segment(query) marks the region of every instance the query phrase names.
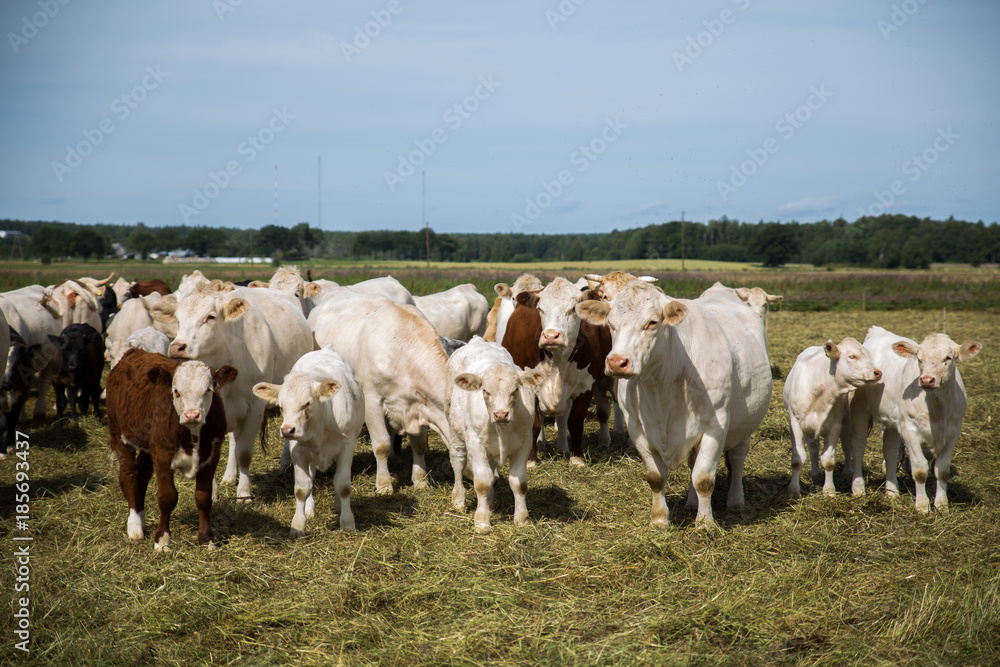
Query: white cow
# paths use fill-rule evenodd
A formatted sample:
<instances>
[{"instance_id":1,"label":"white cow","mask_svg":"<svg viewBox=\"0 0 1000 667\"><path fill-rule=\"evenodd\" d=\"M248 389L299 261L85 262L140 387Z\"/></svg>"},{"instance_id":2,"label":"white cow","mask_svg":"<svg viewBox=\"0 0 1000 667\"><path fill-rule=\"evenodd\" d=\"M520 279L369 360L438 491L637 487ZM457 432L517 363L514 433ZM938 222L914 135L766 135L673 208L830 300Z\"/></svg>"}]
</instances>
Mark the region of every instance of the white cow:
<instances>
[{"instance_id":1,"label":"white cow","mask_svg":"<svg viewBox=\"0 0 1000 667\"><path fill-rule=\"evenodd\" d=\"M170 338L156 328L149 326L133 332L123 340L115 340L107 339L105 343L106 347L105 359L109 364L109 368L113 368L128 350L137 348L150 352L168 355L170 342Z\"/></svg>"},{"instance_id":2,"label":"white cow","mask_svg":"<svg viewBox=\"0 0 1000 667\"><path fill-rule=\"evenodd\" d=\"M312 297L312 309L329 299L345 291L380 296L401 304L415 305L415 301L409 291L391 275L367 280L351 285L340 285L336 282L324 279L319 279L313 282L321 288L319 292Z\"/></svg>"},{"instance_id":3,"label":"white cow","mask_svg":"<svg viewBox=\"0 0 1000 667\"><path fill-rule=\"evenodd\" d=\"M519 525L527 522L528 515L525 498L527 487L527 461L531 450L535 403L535 390L544 375L536 369L521 370L502 346L476 336L465 346L454 353L448 363L449 375L460 390L452 390L449 418L460 460L466 456L471 469L478 502L474 520L477 533L490 530L490 512L494 499L494 488L499 466L509 461L508 481L515 500L514 523ZM459 510L464 512L465 502L463 493Z\"/></svg>"},{"instance_id":4,"label":"white cow","mask_svg":"<svg viewBox=\"0 0 1000 667\"><path fill-rule=\"evenodd\" d=\"M840 436L849 395L855 388L881 380L882 372L874 366L870 353L853 337L845 337L838 345L829 340L821 346L808 347L800 353L786 378L783 393L783 400L789 419L792 442L791 466L792 474L788 490L791 497L800 497L800 472L805 460L805 444L809 445L812 477L818 477L820 461L825 472L824 495L835 495L833 472L837 440ZM849 435L845 434L845 460L850 461Z\"/></svg>"},{"instance_id":5,"label":"white cow","mask_svg":"<svg viewBox=\"0 0 1000 667\"><path fill-rule=\"evenodd\" d=\"M314 305L314 298L321 290L321 286L313 282L307 283L302 277L298 268L294 266L281 266L274 274L269 282L253 281L249 287L268 287L291 293L302 305L304 316L308 315Z\"/></svg>"},{"instance_id":6,"label":"white cow","mask_svg":"<svg viewBox=\"0 0 1000 667\"><path fill-rule=\"evenodd\" d=\"M486 317L490 307L485 297L480 294L474 285L466 283L439 293L423 296L413 296L416 306L432 324L439 335L468 342L473 336L485 334L487 324Z\"/></svg>"},{"instance_id":7,"label":"white cow","mask_svg":"<svg viewBox=\"0 0 1000 667\"><path fill-rule=\"evenodd\" d=\"M125 340L136 331L148 327L152 327L163 333L169 338L175 337L177 333L177 322L167 323L155 319L149 311L164 297L155 292L148 295L126 300L121 309L109 323L107 331L107 343ZM167 300L176 306L176 297L168 295Z\"/></svg>"},{"instance_id":8,"label":"white cow","mask_svg":"<svg viewBox=\"0 0 1000 667\"><path fill-rule=\"evenodd\" d=\"M115 292L117 299L117 304L120 309L129 298L129 293L131 288L134 283L127 281L122 277L120 276L112 286L112 290Z\"/></svg>"},{"instance_id":9,"label":"white cow","mask_svg":"<svg viewBox=\"0 0 1000 667\"><path fill-rule=\"evenodd\" d=\"M104 330L100 317L100 307L97 301L96 290L85 284L74 280L67 279L45 289L42 299L43 306L53 312L61 321L61 328L77 323L87 324L95 328L99 332Z\"/></svg>"},{"instance_id":10,"label":"white cow","mask_svg":"<svg viewBox=\"0 0 1000 667\"><path fill-rule=\"evenodd\" d=\"M294 538L304 534L307 519L315 514L313 487L316 470L325 471L336 461L334 483L336 496L335 508L340 514L340 528L345 531L355 531L354 517L350 505L351 483L351 467L356 443L365 419L364 395L349 364L331 348L324 348L306 354L299 359L281 384L259 383L253 387L254 393L268 404L280 406L282 415L281 435L286 441L294 467L296 510L292 521L290 535Z\"/></svg>"},{"instance_id":11,"label":"white cow","mask_svg":"<svg viewBox=\"0 0 1000 667\"><path fill-rule=\"evenodd\" d=\"M354 370L365 394L366 421L377 463L376 493L389 495L394 490L386 463L392 446L388 427L400 434L408 434L413 457L412 482L415 488L427 488L425 454L427 447L427 427L432 428L441 435L455 463L452 435L447 416L448 399L450 392L447 371L448 358L432 326L415 307L364 294L353 294L325 302L312 311L308 322L320 346L331 346L342 354ZM464 490L461 482L462 466L455 469L455 498L460 493L464 503Z\"/></svg>"},{"instance_id":12,"label":"white cow","mask_svg":"<svg viewBox=\"0 0 1000 667\"><path fill-rule=\"evenodd\" d=\"M313 340L300 306L289 294L277 290L242 288L229 292L218 292L205 285L181 298L179 304L168 298L161 299L152 309L153 317L161 322L178 323L178 333L169 349L170 356L179 359L198 359L215 368L228 364L238 370L237 379L222 390L230 436L230 455L222 483L237 483L237 499L251 499L249 468L255 437L261 425L265 406L254 398L251 389L257 382L279 382L302 355L313 349Z\"/></svg>"},{"instance_id":13,"label":"white cow","mask_svg":"<svg viewBox=\"0 0 1000 667\"><path fill-rule=\"evenodd\" d=\"M612 301L619 291L626 285L633 280L638 280L650 283L655 283L657 279L652 276L644 276L638 277L632 274L618 270L605 275L591 274L586 275L585 278L589 287L595 294L598 299L609 302Z\"/></svg>"},{"instance_id":14,"label":"white cow","mask_svg":"<svg viewBox=\"0 0 1000 667\"><path fill-rule=\"evenodd\" d=\"M717 294L710 299L674 300L647 283L636 280L625 286L610 303L586 300L576 307L581 316L594 324L610 324L614 345L605 362L607 373L619 379L618 392L630 436L646 466L646 478L653 493L651 516L653 525L668 525L669 517L663 487L668 470L687 460L692 468L687 508L697 507L697 523L712 523L711 499L718 464L724 453L731 474L727 505L730 509L744 505L742 470L751 435L766 414L772 386L762 320L754 315L755 331L741 317L741 312L751 312L734 294Z\"/></svg>"},{"instance_id":15,"label":"white cow","mask_svg":"<svg viewBox=\"0 0 1000 667\"><path fill-rule=\"evenodd\" d=\"M937 509L947 509L947 484L950 478L950 464L967 405L966 392L955 362L971 359L982 349L981 343L970 341L960 345L941 333L930 334L918 345L913 341L873 325L868 331L864 343L874 362L883 372L882 383L857 389L851 402L853 478L852 491L856 496L864 493L863 457L868 431L872 420L883 427L883 451L886 469L886 491L891 496L898 496L897 461L901 440L910 459L911 473L916 489L915 508L924 513L929 512L929 501L925 488L928 471L928 458L925 451L933 458L937 485L934 504Z\"/></svg>"},{"instance_id":16,"label":"white cow","mask_svg":"<svg viewBox=\"0 0 1000 667\"><path fill-rule=\"evenodd\" d=\"M19 333L27 346L40 345L33 357L33 367L38 373L38 397L33 410L33 417L38 420L45 416L48 390L51 385L52 372L57 372L62 361L58 346L53 343L49 335L59 336L63 328L62 319L63 313L55 307L51 297L46 297L46 289L39 284L0 294L0 309L9 326Z\"/></svg>"}]
</instances>

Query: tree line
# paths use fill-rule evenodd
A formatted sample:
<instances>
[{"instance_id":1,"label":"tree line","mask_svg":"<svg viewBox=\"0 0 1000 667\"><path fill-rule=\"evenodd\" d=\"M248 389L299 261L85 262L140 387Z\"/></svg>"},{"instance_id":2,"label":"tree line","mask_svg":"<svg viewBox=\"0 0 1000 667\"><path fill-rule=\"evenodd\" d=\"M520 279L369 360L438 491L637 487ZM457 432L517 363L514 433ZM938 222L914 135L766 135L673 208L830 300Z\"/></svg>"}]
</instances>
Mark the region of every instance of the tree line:
<instances>
[{"instance_id":1,"label":"tree line","mask_svg":"<svg viewBox=\"0 0 1000 667\"><path fill-rule=\"evenodd\" d=\"M941 220L900 215L884 215L848 221L841 218L812 223L744 222L723 217L706 223L674 221L633 229L594 234L436 233L432 230L342 232L317 229L304 221L290 228L270 225L254 230L187 226L149 227L144 224L120 225L3 220L0 229L22 232L23 237L0 239L1 255L48 261L76 258L87 260L113 256L114 244L137 257L187 250L199 256L271 256L275 262L324 258L366 260L425 260L429 243L431 261L472 262L507 262L651 259L682 258L742 262L779 266L790 262L818 266L847 265L877 268L925 268L935 262L982 264L1000 260L1000 226L994 223Z\"/></svg>"}]
</instances>

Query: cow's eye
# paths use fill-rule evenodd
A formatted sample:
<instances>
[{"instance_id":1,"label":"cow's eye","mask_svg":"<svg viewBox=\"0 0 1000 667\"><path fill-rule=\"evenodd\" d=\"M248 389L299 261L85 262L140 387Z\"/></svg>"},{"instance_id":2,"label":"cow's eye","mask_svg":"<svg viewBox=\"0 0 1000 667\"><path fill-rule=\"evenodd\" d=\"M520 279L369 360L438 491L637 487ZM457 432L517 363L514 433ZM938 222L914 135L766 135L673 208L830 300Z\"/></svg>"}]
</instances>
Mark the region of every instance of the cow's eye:
<instances>
[{"instance_id":1,"label":"cow's eye","mask_svg":"<svg viewBox=\"0 0 1000 667\"><path fill-rule=\"evenodd\" d=\"M648 322L645 326L645 330L650 330L656 327L658 323L658 321L654 319Z\"/></svg>"},{"instance_id":2,"label":"cow's eye","mask_svg":"<svg viewBox=\"0 0 1000 667\"><path fill-rule=\"evenodd\" d=\"M852 360L856 360L858 359L857 355L849 355L849 359Z\"/></svg>"},{"instance_id":3,"label":"cow's eye","mask_svg":"<svg viewBox=\"0 0 1000 667\"><path fill-rule=\"evenodd\" d=\"M491 396L489 392L484 389L483 392L484 397L488 399Z\"/></svg>"},{"instance_id":4,"label":"cow's eye","mask_svg":"<svg viewBox=\"0 0 1000 667\"><path fill-rule=\"evenodd\" d=\"M311 408L311 401L303 405L301 409L303 411L307 410Z\"/></svg>"},{"instance_id":5,"label":"cow's eye","mask_svg":"<svg viewBox=\"0 0 1000 667\"><path fill-rule=\"evenodd\" d=\"M173 389L173 394L175 398L179 398L180 397L180 393L177 389Z\"/></svg>"},{"instance_id":6,"label":"cow's eye","mask_svg":"<svg viewBox=\"0 0 1000 667\"><path fill-rule=\"evenodd\" d=\"M205 319L206 322L214 321L216 318L217 317L213 314L209 314Z\"/></svg>"},{"instance_id":7,"label":"cow's eye","mask_svg":"<svg viewBox=\"0 0 1000 667\"><path fill-rule=\"evenodd\" d=\"M951 362L952 360L952 355L951 357L950 355L945 358L945 362Z\"/></svg>"}]
</instances>

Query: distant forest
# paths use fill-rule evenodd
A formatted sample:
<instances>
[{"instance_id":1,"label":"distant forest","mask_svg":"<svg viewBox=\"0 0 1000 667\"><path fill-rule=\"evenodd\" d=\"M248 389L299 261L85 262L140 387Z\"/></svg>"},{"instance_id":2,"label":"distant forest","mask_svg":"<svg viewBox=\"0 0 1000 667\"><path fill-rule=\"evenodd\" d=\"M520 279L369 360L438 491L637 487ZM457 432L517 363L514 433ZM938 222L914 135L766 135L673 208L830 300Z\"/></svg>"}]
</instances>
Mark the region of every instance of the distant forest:
<instances>
[{"instance_id":1,"label":"distant forest","mask_svg":"<svg viewBox=\"0 0 1000 667\"><path fill-rule=\"evenodd\" d=\"M923 268L938 262L978 264L997 263L1000 258L1000 227L995 223L937 220L900 215L885 215L848 222L842 219L812 223L744 222L726 219L683 223L684 258L760 263L769 267L798 262L817 266L848 265L878 268ZM0 238L0 257L23 257L44 262L114 257L114 244L139 258L186 250L203 257L244 256L270 256L275 263L316 258L367 260L425 260L427 251L425 230L348 232L319 230L304 222L289 228L271 225L255 230L184 226L148 227L142 223L133 225L81 224L55 222L2 220L0 229L23 232L21 239ZM472 262L518 262L681 258L682 248L682 222L674 221L640 228L595 234L429 233L431 261Z\"/></svg>"}]
</instances>

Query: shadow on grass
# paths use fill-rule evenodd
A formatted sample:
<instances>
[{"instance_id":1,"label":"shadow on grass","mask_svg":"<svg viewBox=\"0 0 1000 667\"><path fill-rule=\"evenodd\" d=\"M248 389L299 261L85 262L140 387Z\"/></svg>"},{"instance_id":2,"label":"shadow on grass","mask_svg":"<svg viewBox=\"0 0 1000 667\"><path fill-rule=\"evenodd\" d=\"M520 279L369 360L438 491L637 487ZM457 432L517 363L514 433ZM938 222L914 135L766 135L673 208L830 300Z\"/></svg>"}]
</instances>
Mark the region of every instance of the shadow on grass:
<instances>
[{"instance_id":1,"label":"shadow on grass","mask_svg":"<svg viewBox=\"0 0 1000 667\"><path fill-rule=\"evenodd\" d=\"M74 422L67 417L57 420L33 420L19 425L19 430L27 434L32 447L40 447L70 453L78 453L87 448L90 434L87 429L94 430L95 426L105 429L104 439L106 444L106 425L100 422L95 422L91 416L83 418L78 422Z\"/></svg>"}]
</instances>

